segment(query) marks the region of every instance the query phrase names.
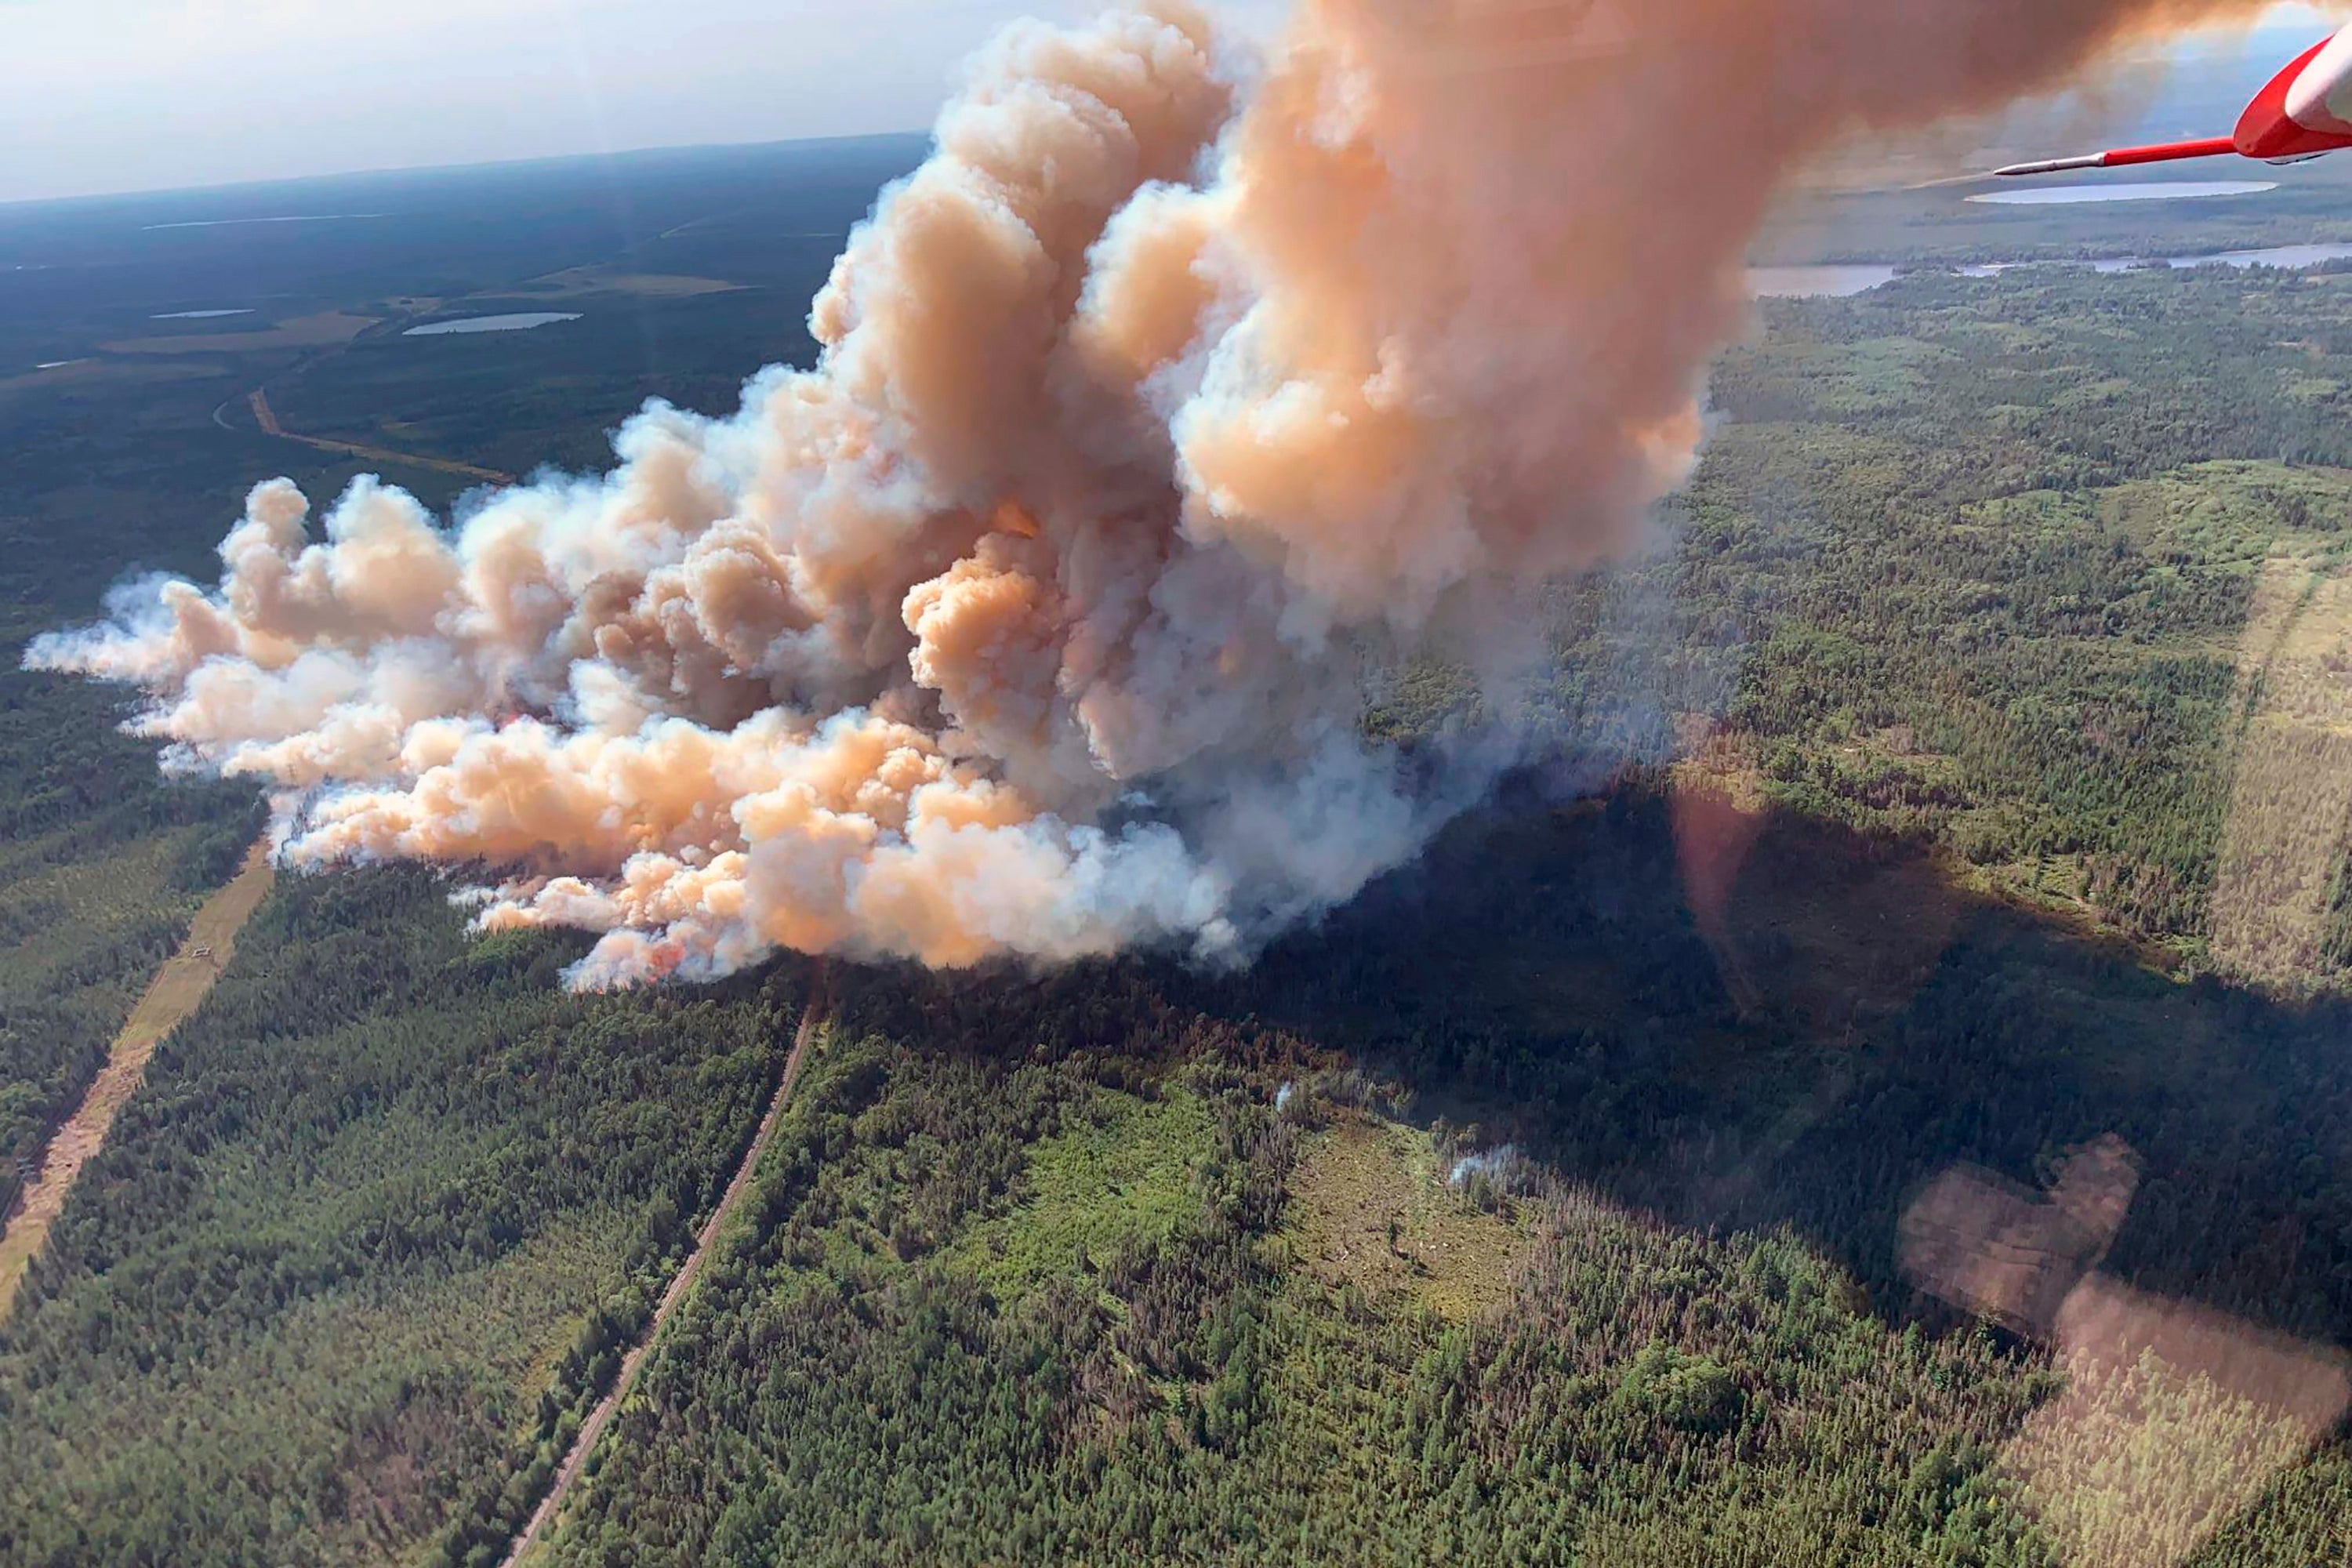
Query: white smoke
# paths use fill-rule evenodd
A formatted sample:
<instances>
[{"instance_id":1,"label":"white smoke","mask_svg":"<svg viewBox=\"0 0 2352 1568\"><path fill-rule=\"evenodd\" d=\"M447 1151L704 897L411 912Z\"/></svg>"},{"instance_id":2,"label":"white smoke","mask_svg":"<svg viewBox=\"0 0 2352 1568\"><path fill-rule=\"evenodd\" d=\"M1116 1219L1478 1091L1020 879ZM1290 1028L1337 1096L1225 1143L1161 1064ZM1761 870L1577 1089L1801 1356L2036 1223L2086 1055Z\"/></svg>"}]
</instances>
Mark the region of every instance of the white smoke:
<instances>
[{"instance_id":1,"label":"white smoke","mask_svg":"<svg viewBox=\"0 0 2352 1568\"><path fill-rule=\"evenodd\" d=\"M1665 0L1528 5L1510 0L1307 0L1263 63L1174 0L1067 30L1016 26L977 61L921 169L884 194L812 309L819 363L763 373L724 420L652 405L620 433L614 472L504 490L446 529L404 492L363 479L310 533L308 500L284 479L260 486L226 542L217 587L150 579L119 590L105 626L37 640L27 662L142 685L168 765L257 777L271 788L283 857L299 866L407 858L503 868L478 917L489 928L562 924L602 933L576 984L722 974L781 947L965 965L1003 953L1053 962L1150 942L1234 953L1411 857L1462 793L1407 789L1397 756L1359 732L1368 671L1439 622L1473 625L1505 585L1618 558L1694 458L1704 365L1745 318L1741 253L1773 192L1805 155L1862 124L1910 124L2046 83L2129 27L2252 7L2222 0Z\"/></svg>"},{"instance_id":2,"label":"white smoke","mask_svg":"<svg viewBox=\"0 0 2352 1568\"><path fill-rule=\"evenodd\" d=\"M1541 1170L1523 1155L1515 1144L1506 1143L1490 1150L1475 1152L1458 1157L1448 1172L1448 1184L1458 1188L1466 1185L1475 1176L1484 1176L1496 1191L1517 1194L1530 1190L1540 1181Z\"/></svg>"}]
</instances>

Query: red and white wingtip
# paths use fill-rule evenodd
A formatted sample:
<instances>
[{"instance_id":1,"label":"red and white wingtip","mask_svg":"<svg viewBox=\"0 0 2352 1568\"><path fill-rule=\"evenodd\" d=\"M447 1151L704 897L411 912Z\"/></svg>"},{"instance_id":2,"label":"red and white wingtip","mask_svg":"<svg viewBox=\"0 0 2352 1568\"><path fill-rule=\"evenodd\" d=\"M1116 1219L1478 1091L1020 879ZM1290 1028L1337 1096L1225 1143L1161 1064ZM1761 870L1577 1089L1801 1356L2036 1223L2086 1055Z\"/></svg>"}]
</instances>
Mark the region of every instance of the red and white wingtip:
<instances>
[{"instance_id":1,"label":"red and white wingtip","mask_svg":"<svg viewBox=\"0 0 2352 1568\"><path fill-rule=\"evenodd\" d=\"M2015 164L1993 171L1995 177L2011 177L2091 169L2118 167L2181 160L2236 154L2240 150L2231 138L2216 138L2189 142L2110 150L2083 156Z\"/></svg>"},{"instance_id":2,"label":"red and white wingtip","mask_svg":"<svg viewBox=\"0 0 2352 1568\"><path fill-rule=\"evenodd\" d=\"M2268 160L2295 159L2352 146L2352 26L2348 26L2307 51L2278 75L2249 106L2235 130L2234 145L2246 157Z\"/></svg>"},{"instance_id":3,"label":"red and white wingtip","mask_svg":"<svg viewBox=\"0 0 2352 1568\"><path fill-rule=\"evenodd\" d=\"M2247 108L2231 137L2111 150L2084 156L2014 164L1994 171L1996 177L2011 177L2235 154L2275 163L2297 161L2352 146L2352 26L2348 26L2304 53L2276 76Z\"/></svg>"}]
</instances>

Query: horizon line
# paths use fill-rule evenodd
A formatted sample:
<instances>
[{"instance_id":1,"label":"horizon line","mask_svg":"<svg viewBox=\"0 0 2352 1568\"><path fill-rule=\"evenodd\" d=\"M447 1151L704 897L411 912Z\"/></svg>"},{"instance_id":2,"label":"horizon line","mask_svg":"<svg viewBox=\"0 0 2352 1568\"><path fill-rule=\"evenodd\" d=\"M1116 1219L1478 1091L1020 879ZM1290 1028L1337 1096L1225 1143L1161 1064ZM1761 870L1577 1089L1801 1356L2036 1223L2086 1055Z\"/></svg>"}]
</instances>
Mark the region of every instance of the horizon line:
<instances>
[{"instance_id":1,"label":"horizon line","mask_svg":"<svg viewBox=\"0 0 2352 1568\"><path fill-rule=\"evenodd\" d=\"M0 215L14 216L31 209L69 207L77 205L223 194L407 174L451 174L655 155L929 137L933 132L929 125L891 130L841 132L820 135L676 142L653 142L625 147L416 163L366 165L307 174L156 185L128 185L60 195L0 196ZM2297 35L2311 24L2305 16L2277 14L2284 5L2241 27L2194 28L2175 36L2176 60L2246 55L2256 48L2258 40L2274 32ZM2315 15L2325 15L2328 8L2322 4L2307 7Z\"/></svg>"},{"instance_id":2,"label":"horizon line","mask_svg":"<svg viewBox=\"0 0 2352 1568\"><path fill-rule=\"evenodd\" d=\"M583 163L671 153L687 153L930 138L933 131L925 128L753 140L645 144L641 146L460 162L367 166L311 174L195 184L100 190L65 195L0 197L0 216L11 216L33 209L69 207L81 205L252 192L326 183L406 175L446 174L569 163Z\"/></svg>"}]
</instances>

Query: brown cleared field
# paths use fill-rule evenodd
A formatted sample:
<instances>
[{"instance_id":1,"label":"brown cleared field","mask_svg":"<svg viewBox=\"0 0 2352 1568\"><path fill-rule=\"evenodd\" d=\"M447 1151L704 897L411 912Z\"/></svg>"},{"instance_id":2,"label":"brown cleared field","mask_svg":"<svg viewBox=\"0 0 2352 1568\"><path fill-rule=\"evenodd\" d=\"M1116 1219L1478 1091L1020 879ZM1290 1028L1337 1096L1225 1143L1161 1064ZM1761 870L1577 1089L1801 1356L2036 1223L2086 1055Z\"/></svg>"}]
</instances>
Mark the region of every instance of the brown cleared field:
<instances>
[{"instance_id":1,"label":"brown cleared field","mask_svg":"<svg viewBox=\"0 0 2352 1568\"><path fill-rule=\"evenodd\" d=\"M2352 577L2313 559L2283 554L2266 563L2242 646L2239 674L2244 721L2212 902L2213 955L2231 973L2246 979L2306 981L2318 973L2335 873L2352 832Z\"/></svg>"},{"instance_id":2,"label":"brown cleared field","mask_svg":"<svg viewBox=\"0 0 2352 1568\"><path fill-rule=\"evenodd\" d=\"M0 392L34 391L87 387L98 384L153 384L222 378L229 373L223 367L211 364L157 362L112 361L90 357L46 369L0 378Z\"/></svg>"},{"instance_id":3,"label":"brown cleared field","mask_svg":"<svg viewBox=\"0 0 2352 1568\"><path fill-rule=\"evenodd\" d=\"M568 297L598 294L626 294L653 299L681 299L739 291L745 286L714 279L686 275L633 272L598 264L568 268L530 280L511 292L534 296Z\"/></svg>"},{"instance_id":4,"label":"brown cleared field","mask_svg":"<svg viewBox=\"0 0 2352 1568\"><path fill-rule=\"evenodd\" d=\"M1291 1237L1304 1268L1332 1286L1351 1282L1373 1300L1400 1295L1452 1321L1508 1300L1529 1235L1511 1219L1482 1211L1446 1182L1428 1135L1357 1113L1344 1111L1337 1124L1313 1143L1292 1181Z\"/></svg>"},{"instance_id":5,"label":"brown cleared field","mask_svg":"<svg viewBox=\"0 0 2352 1568\"><path fill-rule=\"evenodd\" d=\"M197 1008L234 954L235 937L271 888L275 875L265 841L254 845L237 876L203 905L179 951L163 965L110 1047L110 1058L78 1110L50 1142L39 1173L0 1237L0 1320L5 1319L21 1280L40 1251L82 1167L102 1148L116 1116L140 1086L156 1047Z\"/></svg>"},{"instance_id":6,"label":"brown cleared field","mask_svg":"<svg viewBox=\"0 0 2352 1568\"><path fill-rule=\"evenodd\" d=\"M381 318L337 311L330 311L278 321L269 331L159 336L119 341L100 345L103 353L121 354L175 354L258 352L331 346L349 342Z\"/></svg>"}]
</instances>

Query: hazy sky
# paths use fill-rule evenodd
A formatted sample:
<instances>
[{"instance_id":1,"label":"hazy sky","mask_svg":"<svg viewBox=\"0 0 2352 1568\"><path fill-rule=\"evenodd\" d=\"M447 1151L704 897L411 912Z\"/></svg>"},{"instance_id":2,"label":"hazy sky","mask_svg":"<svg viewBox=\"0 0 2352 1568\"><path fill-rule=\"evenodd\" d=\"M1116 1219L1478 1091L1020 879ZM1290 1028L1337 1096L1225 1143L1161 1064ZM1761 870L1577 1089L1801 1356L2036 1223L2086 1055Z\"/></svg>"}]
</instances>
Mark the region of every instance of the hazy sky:
<instances>
[{"instance_id":1,"label":"hazy sky","mask_svg":"<svg viewBox=\"0 0 2352 1568\"><path fill-rule=\"evenodd\" d=\"M1081 16L1101 9L1100 0L0 0L0 201L632 148L911 129L927 125L965 54L1013 15ZM1244 0L1261 17L1282 0Z\"/></svg>"}]
</instances>

